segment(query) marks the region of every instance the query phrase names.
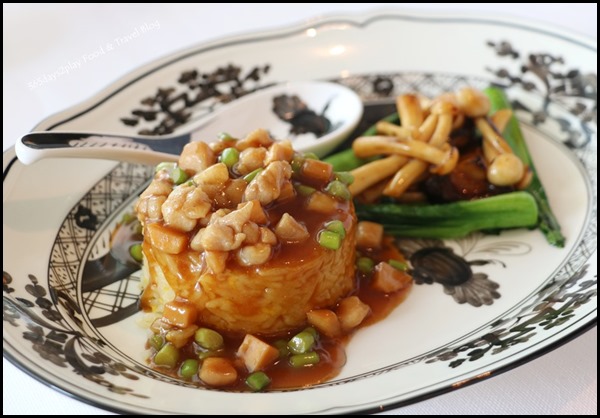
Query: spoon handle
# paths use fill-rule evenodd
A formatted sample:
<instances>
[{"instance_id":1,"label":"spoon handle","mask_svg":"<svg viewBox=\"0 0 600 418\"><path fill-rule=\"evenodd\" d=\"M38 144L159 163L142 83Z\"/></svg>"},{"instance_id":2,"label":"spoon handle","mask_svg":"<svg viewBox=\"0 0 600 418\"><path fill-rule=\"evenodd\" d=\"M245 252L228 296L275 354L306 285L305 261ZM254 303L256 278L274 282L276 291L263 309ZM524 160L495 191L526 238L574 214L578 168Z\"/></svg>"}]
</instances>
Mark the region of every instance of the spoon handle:
<instances>
[{"instance_id":1,"label":"spoon handle","mask_svg":"<svg viewBox=\"0 0 600 418\"><path fill-rule=\"evenodd\" d=\"M15 149L18 159L25 164L31 164L43 158L87 158L104 159L155 165L164 161L176 161L183 148L191 140L191 135L187 134L168 138L147 138L112 135L83 133L57 132L45 131L47 132L33 132L23 136L15 145Z\"/></svg>"}]
</instances>

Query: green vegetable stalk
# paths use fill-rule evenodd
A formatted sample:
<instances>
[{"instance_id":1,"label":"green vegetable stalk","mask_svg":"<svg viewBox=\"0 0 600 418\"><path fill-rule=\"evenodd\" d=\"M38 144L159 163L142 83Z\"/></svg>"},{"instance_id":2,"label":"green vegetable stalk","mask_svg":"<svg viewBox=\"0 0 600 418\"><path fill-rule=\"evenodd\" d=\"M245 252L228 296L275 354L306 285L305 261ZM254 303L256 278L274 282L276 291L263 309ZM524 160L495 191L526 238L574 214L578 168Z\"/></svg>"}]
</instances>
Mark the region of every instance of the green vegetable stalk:
<instances>
[{"instance_id":1,"label":"green vegetable stalk","mask_svg":"<svg viewBox=\"0 0 600 418\"><path fill-rule=\"evenodd\" d=\"M551 209L546 193L534 166L516 117L513 115L502 134L504 138L511 147L514 153L522 160L524 164L529 166L533 174L532 180L530 184L525 190L531 194L537 203L539 210L539 222L538 226L550 244L562 248L565 242L565 238L561 232L559 224ZM495 87L489 87L483 91L490 99L492 112L503 109L511 109L510 103L502 90Z\"/></svg>"},{"instance_id":2,"label":"green vegetable stalk","mask_svg":"<svg viewBox=\"0 0 600 418\"><path fill-rule=\"evenodd\" d=\"M386 233L396 236L405 237L432 238L459 238L479 230L493 230L522 227L535 227L538 217L538 211L536 203L532 195L526 192L513 192L486 198L435 205L402 205L393 203L368 205L357 205L356 212L359 219L373 221L383 224Z\"/></svg>"}]
</instances>

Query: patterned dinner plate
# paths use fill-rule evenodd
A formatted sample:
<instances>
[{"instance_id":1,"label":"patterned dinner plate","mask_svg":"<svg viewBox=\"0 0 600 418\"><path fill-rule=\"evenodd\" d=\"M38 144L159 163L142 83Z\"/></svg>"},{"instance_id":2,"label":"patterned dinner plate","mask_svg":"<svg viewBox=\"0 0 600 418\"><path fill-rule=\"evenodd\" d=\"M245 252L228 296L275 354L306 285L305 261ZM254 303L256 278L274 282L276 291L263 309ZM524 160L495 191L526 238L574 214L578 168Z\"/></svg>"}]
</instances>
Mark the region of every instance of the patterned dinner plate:
<instances>
[{"instance_id":1,"label":"patterned dinner plate","mask_svg":"<svg viewBox=\"0 0 600 418\"><path fill-rule=\"evenodd\" d=\"M418 14L393 11L358 16L337 16L290 28L233 37L200 45L146 65L83 103L42 121L35 129L163 135L191 130L197 121L220 106L258 89L283 81L308 79L336 81L357 91L365 104L363 127L392 110L396 94L415 91L432 96L467 85L483 88L491 84L503 87L513 103L539 173L566 238L564 249L550 246L538 230L514 230L495 235L474 234L459 240L402 240L398 244L409 258L425 248L432 259L446 258L460 267L460 273L445 276L415 275L415 285L407 299L384 320L358 331L347 346L347 363L336 378L307 388L261 393L239 393L195 387L148 368L144 346L146 337L137 303L140 292L139 272L109 242L117 225L129 211L152 173L152 167L95 160L45 160L28 167L19 163L12 149L3 154L3 353L11 362L41 381L99 407L126 413L256 414L341 413L375 411L403 405L486 378L547 352L597 324L597 45L592 41L538 25L480 16Z\"/></svg>"}]
</instances>

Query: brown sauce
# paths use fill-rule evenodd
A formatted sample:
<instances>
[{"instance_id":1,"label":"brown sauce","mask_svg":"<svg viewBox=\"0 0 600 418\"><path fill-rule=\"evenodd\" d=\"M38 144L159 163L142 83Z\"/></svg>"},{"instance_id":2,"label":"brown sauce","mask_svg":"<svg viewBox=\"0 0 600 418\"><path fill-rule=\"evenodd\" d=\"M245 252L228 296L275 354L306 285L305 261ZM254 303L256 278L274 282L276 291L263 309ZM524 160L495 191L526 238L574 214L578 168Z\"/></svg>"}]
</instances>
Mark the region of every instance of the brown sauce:
<instances>
[{"instance_id":1,"label":"brown sauce","mask_svg":"<svg viewBox=\"0 0 600 418\"><path fill-rule=\"evenodd\" d=\"M320 334L314 349L319 354L320 362L316 364L299 368L294 368L289 365L287 358L281 358L264 371L272 381L266 390L276 390L295 389L315 385L329 380L338 375L346 362L345 348L354 333L362 327L373 324L384 319L407 297L412 285L392 294L383 293L374 289L369 286L370 278L356 271L356 288L353 293L371 307L371 312L359 327L351 333L338 338L329 338ZM219 356L227 357L237 366L238 376L237 382L222 389L238 391L251 391L245 383L245 378L249 375L236 353L244 337L240 335L230 335L222 333L225 339L225 348L219 352ZM393 244L393 239L386 237L383 247L378 251L370 251L363 254L373 258L377 262L391 259L404 260L402 255ZM186 359L198 359L197 349L192 341L182 349L179 364L172 371L153 365L153 367L162 372L181 379L177 372L181 363ZM258 336L264 341L274 346L277 340L288 340L306 327L302 327L283 334L272 336ZM205 386L196 375L190 381L201 386ZM253 309L248 306L244 309Z\"/></svg>"}]
</instances>

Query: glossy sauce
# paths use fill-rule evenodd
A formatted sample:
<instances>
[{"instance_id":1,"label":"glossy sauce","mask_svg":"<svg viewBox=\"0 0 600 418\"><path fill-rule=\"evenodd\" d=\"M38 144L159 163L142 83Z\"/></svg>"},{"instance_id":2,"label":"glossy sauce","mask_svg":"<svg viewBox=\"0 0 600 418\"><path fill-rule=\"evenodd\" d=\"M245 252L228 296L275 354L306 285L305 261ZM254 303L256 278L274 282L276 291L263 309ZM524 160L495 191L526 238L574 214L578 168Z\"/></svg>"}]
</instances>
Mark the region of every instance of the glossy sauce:
<instances>
[{"instance_id":1,"label":"glossy sauce","mask_svg":"<svg viewBox=\"0 0 600 418\"><path fill-rule=\"evenodd\" d=\"M352 294L358 296L362 301L370 306L371 312L359 327L349 334L338 338L329 338L320 334L314 349L320 355L320 363L299 368L293 368L288 363L287 358L281 358L263 371L271 378L271 382L266 390L279 390L299 388L313 385L330 380L339 374L346 361L345 347L349 342L354 332L361 328L385 319L407 296L413 284L393 294L388 294L372 289L369 284L371 278L357 271L355 278L356 282L356 289ZM243 336L222 333L225 339L225 349L218 354L228 358L237 366L238 378L236 384L225 387L224 389L238 391L250 391L244 380L248 375L243 364L236 354L238 348L243 340ZM373 258L375 262L393 260L404 261L404 257L394 245L392 238L386 237L382 248L377 251L366 251L363 255ZM283 334L271 336L257 336L273 346L277 340L288 340L306 327L302 327ZM179 364L188 358L198 359L197 348L193 341L183 349ZM172 371L152 365L159 371L181 379L177 372L179 366ZM205 386L196 375L191 381L201 386Z\"/></svg>"}]
</instances>

